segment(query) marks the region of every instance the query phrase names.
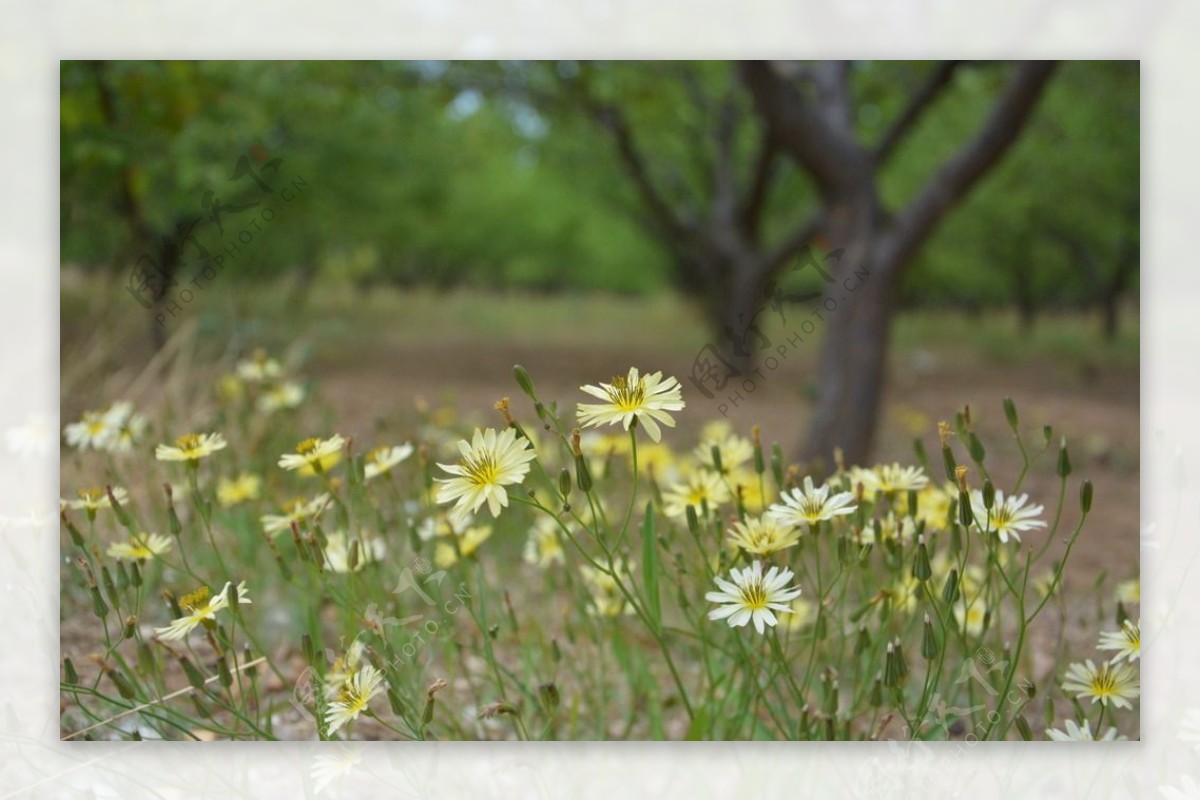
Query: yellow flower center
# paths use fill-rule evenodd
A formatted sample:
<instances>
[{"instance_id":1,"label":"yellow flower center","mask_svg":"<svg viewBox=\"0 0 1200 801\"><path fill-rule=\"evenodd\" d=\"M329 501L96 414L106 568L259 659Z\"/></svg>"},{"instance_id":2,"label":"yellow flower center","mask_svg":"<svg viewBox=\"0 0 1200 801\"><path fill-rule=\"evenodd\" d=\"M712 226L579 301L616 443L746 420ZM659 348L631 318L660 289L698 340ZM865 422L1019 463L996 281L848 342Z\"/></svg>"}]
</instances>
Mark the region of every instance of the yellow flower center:
<instances>
[{"instance_id":1,"label":"yellow flower center","mask_svg":"<svg viewBox=\"0 0 1200 801\"><path fill-rule=\"evenodd\" d=\"M319 438L309 438L300 442L296 447L296 453L300 455L307 455L312 453L316 450L320 443Z\"/></svg>"},{"instance_id":2,"label":"yellow flower center","mask_svg":"<svg viewBox=\"0 0 1200 801\"><path fill-rule=\"evenodd\" d=\"M468 474L467 478L475 487L483 487L497 483L499 472L493 456L489 454L483 454L477 458L466 459L461 463Z\"/></svg>"},{"instance_id":3,"label":"yellow flower center","mask_svg":"<svg viewBox=\"0 0 1200 801\"><path fill-rule=\"evenodd\" d=\"M200 446L201 442L199 435L195 434L180 435L176 440L176 444L182 451L189 452L196 450Z\"/></svg>"},{"instance_id":4,"label":"yellow flower center","mask_svg":"<svg viewBox=\"0 0 1200 801\"><path fill-rule=\"evenodd\" d=\"M741 588L741 593L743 605L749 609L755 611L767 608L768 598L766 590L761 581L757 580Z\"/></svg>"},{"instance_id":5,"label":"yellow flower center","mask_svg":"<svg viewBox=\"0 0 1200 801\"><path fill-rule=\"evenodd\" d=\"M97 418L87 422L87 430L90 435L97 435L103 433L107 427L107 426L103 418Z\"/></svg>"},{"instance_id":6,"label":"yellow flower center","mask_svg":"<svg viewBox=\"0 0 1200 801\"><path fill-rule=\"evenodd\" d=\"M103 500L106 494L105 490L98 488L91 488L78 491L79 498L87 504L95 504Z\"/></svg>"},{"instance_id":7,"label":"yellow flower center","mask_svg":"<svg viewBox=\"0 0 1200 801\"><path fill-rule=\"evenodd\" d=\"M203 586L197 590L183 597L180 601L180 606L190 612L194 612L207 603L210 597L211 593L207 586Z\"/></svg>"},{"instance_id":8,"label":"yellow flower center","mask_svg":"<svg viewBox=\"0 0 1200 801\"><path fill-rule=\"evenodd\" d=\"M638 411L643 406L645 399L645 391L644 382L640 377L636 385L630 386L626 376L617 376L612 379L611 388L609 393L612 403L622 412Z\"/></svg>"},{"instance_id":9,"label":"yellow flower center","mask_svg":"<svg viewBox=\"0 0 1200 801\"><path fill-rule=\"evenodd\" d=\"M1098 697L1107 697L1116 694L1117 685L1116 676L1109 668L1108 664L1106 663L1100 666L1093 676L1091 682L1091 687L1094 695Z\"/></svg>"},{"instance_id":10,"label":"yellow flower center","mask_svg":"<svg viewBox=\"0 0 1200 801\"><path fill-rule=\"evenodd\" d=\"M348 712L358 714L367 704L367 696L352 682L346 685L339 693L338 700L346 706Z\"/></svg>"}]
</instances>

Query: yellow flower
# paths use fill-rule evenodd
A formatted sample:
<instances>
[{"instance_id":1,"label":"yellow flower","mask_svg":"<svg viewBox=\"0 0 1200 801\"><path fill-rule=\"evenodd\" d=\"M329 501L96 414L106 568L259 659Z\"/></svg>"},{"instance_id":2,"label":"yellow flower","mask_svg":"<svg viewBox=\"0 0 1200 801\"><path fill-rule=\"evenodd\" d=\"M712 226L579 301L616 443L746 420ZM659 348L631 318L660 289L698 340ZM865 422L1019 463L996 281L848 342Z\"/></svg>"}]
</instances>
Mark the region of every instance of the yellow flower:
<instances>
[{"instance_id":1,"label":"yellow flower","mask_svg":"<svg viewBox=\"0 0 1200 801\"><path fill-rule=\"evenodd\" d=\"M414 448L411 444L407 443L401 446L375 448L367 455L364 470L365 479L369 480L377 476L390 472L391 468L404 461L414 452Z\"/></svg>"},{"instance_id":2,"label":"yellow flower","mask_svg":"<svg viewBox=\"0 0 1200 801\"><path fill-rule=\"evenodd\" d=\"M233 479L219 478L217 486L217 496L220 504L227 508L249 500L254 500L259 497L261 485L261 479L256 475L249 473L243 473Z\"/></svg>"},{"instance_id":3,"label":"yellow flower","mask_svg":"<svg viewBox=\"0 0 1200 801\"><path fill-rule=\"evenodd\" d=\"M327 565L335 573L358 572L369 562L382 560L386 554L386 546L383 540L377 537L362 536L350 541L344 532L338 531L328 534L324 554ZM350 566L350 555L357 542L357 555L354 567Z\"/></svg>"},{"instance_id":4,"label":"yellow flower","mask_svg":"<svg viewBox=\"0 0 1200 801\"><path fill-rule=\"evenodd\" d=\"M243 360L236 365L236 370L238 377L245 381L257 383L279 378L283 373L282 368L277 360L268 356L262 349L257 349L250 359Z\"/></svg>"},{"instance_id":5,"label":"yellow flower","mask_svg":"<svg viewBox=\"0 0 1200 801\"><path fill-rule=\"evenodd\" d=\"M684 482L675 484L670 491L664 494L664 514L670 517L682 517L686 515L686 509L689 505L695 507L697 515L703 514L703 505L706 501L710 510L714 510L721 504L730 501L729 492L721 476L711 471L695 470Z\"/></svg>"},{"instance_id":6,"label":"yellow flower","mask_svg":"<svg viewBox=\"0 0 1200 801\"><path fill-rule=\"evenodd\" d=\"M204 587L180 600L180 607L188 613L172 621L170 625L155 629L156 634L163 640L183 640L198 625L203 623L207 626L211 626L217 612L229 607L229 594L232 588L232 582L227 582L220 593L211 599L209 589ZM247 593L244 582L239 582L236 589L238 605L252 603Z\"/></svg>"},{"instance_id":7,"label":"yellow flower","mask_svg":"<svg viewBox=\"0 0 1200 801\"><path fill-rule=\"evenodd\" d=\"M447 479L437 479L440 484L436 497L438 503L456 502L451 515L460 518L475 513L486 502L493 517L498 517L502 508L508 506L508 497L505 485L521 484L530 469L529 463L537 457L523 437L519 437L514 429L508 428L499 433L490 428L485 431L476 428L471 443L461 439L457 444L462 457L457 464L437 464L440 468L454 477Z\"/></svg>"},{"instance_id":8,"label":"yellow flower","mask_svg":"<svg viewBox=\"0 0 1200 801\"><path fill-rule=\"evenodd\" d=\"M216 388L218 396L224 401L229 402L233 402L238 400L244 395L244 387L242 381L234 374L224 374L218 379Z\"/></svg>"},{"instance_id":9,"label":"yellow flower","mask_svg":"<svg viewBox=\"0 0 1200 801\"><path fill-rule=\"evenodd\" d=\"M157 460L168 461L186 461L194 464L200 459L208 456L217 451L225 448L227 444L223 436L218 433L204 434L193 434L177 437L175 446L170 446L163 444L158 445L155 452Z\"/></svg>"},{"instance_id":10,"label":"yellow flower","mask_svg":"<svg viewBox=\"0 0 1200 801\"><path fill-rule=\"evenodd\" d=\"M887 465L879 465L871 470L853 467L850 473L853 487L862 482L865 495L869 498L878 493L905 493L911 490L920 490L926 487L929 482L922 468L915 466L903 466L898 463Z\"/></svg>"},{"instance_id":11,"label":"yellow flower","mask_svg":"<svg viewBox=\"0 0 1200 801\"><path fill-rule=\"evenodd\" d=\"M460 555L465 558L469 558L475 554L479 546L492 535L492 526L483 525L469 527L460 534L455 534L458 544L457 551L453 543L443 541L439 542L435 549L435 562L439 568L447 568L457 563Z\"/></svg>"},{"instance_id":12,"label":"yellow flower","mask_svg":"<svg viewBox=\"0 0 1200 801\"><path fill-rule=\"evenodd\" d=\"M173 543L167 537L154 533L143 533L136 535L132 535L127 543L115 543L111 545L107 552L109 556L116 559L139 560L146 560L167 552L173 547Z\"/></svg>"},{"instance_id":13,"label":"yellow flower","mask_svg":"<svg viewBox=\"0 0 1200 801\"><path fill-rule=\"evenodd\" d=\"M599 404L579 404L577 414L580 424L585 427L621 424L628 431L635 421L644 427L652 440L658 442L661 438L659 423L671 427L675 425L674 418L667 412L681 410L685 406L678 381L672 377L664 378L660 371L642 377L636 367L631 367L627 375L614 377L611 384L585 385L580 389L604 402Z\"/></svg>"},{"instance_id":14,"label":"yellow flower","mask_svg":"<svg viewBox=\"0 0 1200 801\"><path fill-rule=\"evenodd\" d=\"M111 508L111 500L104 488L90 488L78 491L78 498L74 500L60 499L60 508L66 508L85 511L92 515L98 510L104 508ZM128 499L128 493L123 487L113 486L112 493L118 503L123 505Z\"/></svg>"},{"instance_id":15,"label":"yellow flower","mask_svg":"<svg viewBox=\"0 0 1200 801\"><path fill-rule=\"evenodd\" d=\"M729 534L729 541L750 554L766 557L795 545L799 542L800 532L796 527L781 524L770 518L751 517L742 522L734 523Z\"/></svg>"},{"instance_id":16,"label":"yellow flower","mask_svg":"<svg viewBox=\"0 0 1200 801\"><path fill-rule=\"evenodd\" d=\"M326 671L322 690L327 700L334 700L344 684L350 681L355 675L360 667L365 649L365 643L361 640L356 638L343 655L338 656Z\"/></svg>"},{"instance_id":17,"label":"yellow flower","mask_svg":"<svg viewBox=\"0 0 1200 801\"><path fill-rule=\"evenodd\" d=\"M1116 585L1114 596L1117 601L1126 604L1140 604L1140 578L1135 577L1131 579L1120 582Z\"/></svg>"},{"instance_id":18,"label":"yellow flower","mask_svg":"<svg viewBox=\"0 0 1200 801\"><path fill-rule=\"evenodd\" d=\"M905 515L912 518L925 521L927 530L943 530L948 528L951 522L949 516L952 498L957 498L957 491L952 484L947 484L945 488L930 484L918 492L916 513L909 509L907 493L901 494L897 500L897 507Z\"/></svg>"},{"instance_id":19,"label":"yellow flower","mask_svg":"<svg viewBox=\"0 0 1200 801\"><path fill-rule=\"evenodd\" d=\"M598 617L615 617L625 614L632 614L634 610L628 606L626 599L617 582L611 574L583 564L580 569L582 576L590 591L592 599L587 608L589 614ZM628 567L617 566L622 575L622 581L628 583Z\"/></svg>"},{"instance_id":20,"label":"yellow flower","mask_svg":"<svg viewBox=\"0 0 1200 801\"><path fill-rule=\"evenodd\" d=\"M798 597L791 602L791 613L785 620L785 627L790 631L798 631L815 623L817 608L815 603L802 597Z\"/></svg>"},{"instance_id":21,"label":"yellow flower","mask_svg":"<svg viewBox=\"0 0 1200 801\"><path fill-rule=\"evenodd\" d=\"M959 625L968 636L979 636L983 631L988 610L981 599L977 599L968 605L965 596L954 606L954 615Z\"/></svg>"},{"instance_id":22,"label":"yellow flower","mask_svg":"<svg viewBox=\"0 0 1200 801\"><path fill-rule=\"evenodd\" d=\"M523 551L523 557L525 562L542 568L546 568L553 564L563 564L565 560L565 553L559 535L557 523L546 517L540 517L530 532Z\"/></svg>"},{"instance_id":23,"label":"yellow flower","mask_svg":"<svg viewBox=\"0 0 1200 801\"><path fill-rule=\"evenodd\" d=\"M720 455L722 473L728 473L751 460L754 453L752 442L731 432L705 436L693 452L694 458L706 469L715 470L716 466L713 459L713 449L716 448Z\"/></svg>"},{"instance_id":24,"label":"yellow flower","mask_svg":"<svg viewBox=\"0 0 1200 801\"><path fill-rule=\"evenodd\" d=\"M303 401L305 396L302 387L294 382L284 381L272 385L256 400L256 408L261 412L267 413L284 409L290 409L299 406Z\"/></svg>"},{"instance_id":25,"label":"yellow flower","mask_svg":"<svg viewBox=\"0 0 1200 801\"><path fill-rule=\"evenodd\" d=\"M294 500L283 509L284 515L265 515L260 518L260 522L267 534L273 535L283 531L290 530L292 523L300 524L319 515L330 502L331 496L327 493L322 493L310 501L302 498Z\"/></svg>"},{"instance_id":26,"label":"yellow flower","mask_svg":"<svg viewBox=\"0 0 1200 801\"><path fill-rule=\"evenodd\" d=\"M294 453L282 455L278 461L278 466L286 470L295 470L301 475L310 476L326 472L341 461L345 440L341 435L336 434L329 439L309 438L302 441L297 445Z\"/></svg>"}]
</instances>

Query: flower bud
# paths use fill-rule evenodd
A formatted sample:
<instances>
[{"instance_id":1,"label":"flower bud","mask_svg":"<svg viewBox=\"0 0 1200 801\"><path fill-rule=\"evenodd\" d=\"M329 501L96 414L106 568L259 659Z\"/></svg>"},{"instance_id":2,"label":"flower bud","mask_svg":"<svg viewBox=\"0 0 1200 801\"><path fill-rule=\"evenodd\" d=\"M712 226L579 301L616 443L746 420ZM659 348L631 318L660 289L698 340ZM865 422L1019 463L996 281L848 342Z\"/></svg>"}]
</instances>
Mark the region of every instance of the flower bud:
<instances>
[{"instance_id":1,"label":"flower bud","mask_svg":"<svg viewBox=\"0 0 1200 801\"><path fill-rule=\"evenodd\" d=\"M922 656L927 660L931 660L937 657L938 651L938 645L930 617L927 612L924 617L922 646L921 651Z\"/></svg>"},{"instance_id":2,"label":"flower bud","mask_svg":"<svg viewBox=\"0 0 1200 801\"><path fill-rule=\"evenodd\" d=\"M1066 444L1066 439L1064 436L1061 440L1057 469L1057 474L1062 478L1066 478L1072 472L1072 468Z\"/></svg>"},{"instance_id":3,"label":"flower bud","mask_svg":"<svg viewBox=\"0 0 1200 801\"><path fill-rule=\"evenodd\" d=\"M953 604L958 597L958 580L959 576L957 568L952 568L942 591L942 600L947 605Z\"/></svg>"},{"instance_id":4,"label":"flower bud","mask_svg":"<svg viewBox=\"0 0 1200 801\"><path fill-rule=\"evenodd\" d=\"M518 364L513 366L513 374L516 381L524 393L532 399L536 401L536 394L534 385L531 378L526 370Z\"/></svg>"},{"instance_id":5,"label":"flower bud","mask_svg":"<svg viewBox=\"0 0 1200 801\"><path fill-rule=\"evenodd\" d=\"M854 648L854 655L858 656L868 650L871 644L870 637L867 627L863 624L859 629Z\"/></svg>"},{"instance_id":6,"label":"flower bud","mask_svg":"<svg viewBox=\"0 0 1200 801\"><path fill-rule=\"evenodd\" d=\"M989 510L992 510L994 506L995 496L995 488L990 479L985 479L982 490L982 495L985 508Z\"/></svg>"},{"instance_id":7,"label":"flower bud","mask_svg":"<svg viewBox=\"0 0 1200 801\"><path fill-rule=\"evenodd\" d=\"M974 521L971 502L967 490L960 490L958 502L959 522L964 528L968 528Z\"/></svg>"},{"instance_id":8,"label":"flower bud","mask_svg":"<svg viewBox=\"0 0 1200 801\"><path fill-rule=\"evenodd\" d=\"M66 656L63 660L64 681L68 684L79 684L79 678L76 670L70 658Z\"/></svg>"},{"instance_id":9,"label":"flower bud","mask_svg":"<svg viewBox=\"0 0 1200 801\"><path fill-rule=\"evenodd\" d=\"M1016 432L1018 428L1019 422L1018 414L1012 397L1006 396L1003 400L1004 413L1009 426Z\"/></svg>"},{"instance_id":10,"label":"flower bud","mask_svg":"<svg viewBox=\"0 0 1200 801\"><path fill-rule=\"evenodd\" d=\"M229 688L233 682L233 678L228 665L225 655L222 655L217 658L217 667L219 680L222 686Z\"/></svg>"},{"instance_id":11,"label":"flower bud","mask_svg":"<svg viewBox=\"0 0 1200 801\"><path fill-rule=\"evenodd\" d=\"M539 698L544 708L549 714L553 715L560 703L560 694L556 684L552 682L540 684L538 688Z\"/></svg>"},{"instance_id":12,"label":"flower bud","mask_svg":"<svg viewBox=\"0 0 1200 801\"><path fill-rule=\"evenodd\" d=\"M1092 505L1093 495L1093 486L1091 480L1084 480L1081 485L1080 492L1080 505L1083 514L1088 514Z\"/></svg>"},{"instance_id":13,"label":"flower bud","mask_svg":"<svg viewBox=\"0 0 1200 801\"><path fill-rule=\"evenodd\" d=\"M559 476L559 492L564 504L568 501L571 493L573 481L570 472L567 468L561 468Z\"/></svg>"},{"instance_id":14,"label":"flower bud","mask_svg":"<svg viewBox=\"0 0 1200 801\"><path fill-rule=\"evenodd\" d=\"M192 687L203 690L205 682L204 678L193 664L188 657L184 656L179 659L180 666L184 671Z\"/></svg>"},{"instance_id":15,"label":"flower bud","mask_svg":"<svg viewBox=\"0 0 1200 801\"><path fill-rule=\"evenodd\" d=\"M84 541L82 536L78 530L71 521L64 510L60 512L60 519L66 527L72 540L73 544L80 548L84 548Z\"/></svg>"},{"instance_id":16,"label":"flower bud","mask_svg":"<svg viewBox=\"0 0 1200 801\"><path fill-rule=\"evenodd\" d=\"M685 509L686 520L689 530L693 536L699 538L701 532L698 518L695 507L689 503Z\"/></svg>"},{"instance_id":17,"label":"flower bud","mask_svg":"<svg viewBox=\"0 0 1200 801\"><path fill-rule=\"evenodd\" d=\"M983 463L985 456L985 450L982 443L974 432L968 432L967 442L968 446L968 450L971 457L976 463Z\"/></svg>"},{"instance_id":18,"label":"flower bud","mask_svg":"<svg viewBox=\"0 0 1200 801\"><path fill-rule=\"evenodd\" d=\"M888 642L885 660L885 667L883 679L884 686L891 688L895 687L899 684L901 679L899 667L896 660L895 644Z\"/></svg>"},{"instance_id":19,"label":"flower bud","mask_svg":"<svg viewBox=\"0 0 1200 801\"><path fill-rule=\"evenodd\" d=\"M124 639L133 639L137 623L137 619L135 615L130 615L125 619L122 635Z\"/></svg>"},{"instance_id":20,"label":"flower bud","mask_svg":"<svg viewBox=\"0 0 1200 801\"><path fill-rule=\"evenodd\" d=\"M931 564L925 539L923 534L918 537L918 545L912 568L912 573L913 577L922 582L928 580L932 574Z\"/></svg>"},{"instance_id":21,"label":"flower bud","mask_svg":"<svg viewBox=\"0 0 1200 801\"><path fill-rule=\"evenodd\" d=\"M589 467L586 460L580 453L575 456L576 476L577 484L580 490L585 493L589 492L593 485Z\"/></svg>"},{"instance_id":22,"label":"flower bud","mask_svg":"<svg viewBox=\"0 0 1200 801\"><path fill-rule=\"evenodd\" d=\"M882 680L878 675L874 680L872 688L869 695L868 702L873 707L880 707L883 703L883 699Z\"/></svg>"},{"instance_id":23,"label":"flower bud","mask_svg":"<svg viewBox=\"0 0 1200 801\"><path fill-rule=\"evenodd\" d=\"M777 487L784 487L784 463L782 451L778 442L773 442L772 447L771 467L773 478Z\"/></svg>"},{"instance_id":24,"label":"flower bud","mask_svg":"<svg viewBox=\"0 0 1200 801\"><path fill-rule=\"evenodd\" d=\"M1049 447L1053 437L1053 430L1052 426L1048 425L1044 425L1043 430L1044 446Z\"/></svg>"}]
</instances>

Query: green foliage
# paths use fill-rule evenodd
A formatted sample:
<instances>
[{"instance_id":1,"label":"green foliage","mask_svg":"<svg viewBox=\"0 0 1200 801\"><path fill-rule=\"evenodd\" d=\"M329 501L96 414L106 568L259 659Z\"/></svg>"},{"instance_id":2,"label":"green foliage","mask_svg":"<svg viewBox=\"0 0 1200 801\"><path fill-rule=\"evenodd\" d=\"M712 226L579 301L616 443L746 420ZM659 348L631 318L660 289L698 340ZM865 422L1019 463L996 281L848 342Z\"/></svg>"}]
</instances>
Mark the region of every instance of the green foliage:
<instances>
[{"instance_id":1,"label":"green foliage","mask_svg":"<svg viewBox=\"0 0 1200 801\"><path fill-rule=\"evenodd\" d=\"M193 62L63 62L61 70L62 261L122 273L179 223L200 218L197 237L212 251L227 246L262 206L273 204L280 213L235 261L237 274L252 279L321 275L366 287L375 283L636 293L660 290L673 282L671 256L649 231L648 218L618 160L610 137L582 112L574 92L583 86L602 102L620 104L647 158L647 168L677 207L702 213L711 187L716 107L726 102L739 112L732 142L741 162L748 163L761 129L733 68L726 62L673 63ZM1064 64L1013 151L942 225L905 278L904 302L973 307L1017 302L1031 305L1091 303L1111 283L1122 260L1137 259L1139 74L1136 62ZM881 190L889 210L900 208L978 127L1006 77L1006 64L965 64L888 165ZM864 141L877 142L933 67L921 62L857 62L853 74L859 132ZM768 242L781 236L817 206L814 187L789 163L769 196L763 227ZM301 175L308 188L291 204L261 195L247 179L231 180L239 156L259 165L278 157L280 181ZM226 205L260 201L260 208L227 215L224 235L210 221L204 199L209 190Z\"/></svg>"}]
</instances>

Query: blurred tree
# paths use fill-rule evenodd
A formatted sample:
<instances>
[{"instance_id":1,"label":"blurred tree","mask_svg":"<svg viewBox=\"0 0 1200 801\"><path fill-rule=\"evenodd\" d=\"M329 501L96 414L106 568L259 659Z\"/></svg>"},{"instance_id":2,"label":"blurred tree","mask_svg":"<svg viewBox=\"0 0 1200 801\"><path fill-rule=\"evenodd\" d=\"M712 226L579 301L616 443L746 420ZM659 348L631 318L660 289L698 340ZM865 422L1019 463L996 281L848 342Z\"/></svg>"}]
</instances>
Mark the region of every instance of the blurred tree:
<instances>
[{"instance_id":1,"label":"blurred tree","mask_svg":"<svg viewBox=\"0 0 1200 801\"><path fill-rule=\"evenodd\" d=\"M864 144L857 132L850 62L827 62L798 67L746 61L739 72L773 136L812 178L822 198L818 225L832 243L843 249L846 262L869 273L871 277L841 299L836 314L828 314L820 361L820 390L803 457L832 463L833 450L841 447L849 463L860 463L868 457L881 401L888 339L900 277L942 219L1009 149L1028 119L1054 68L1052 62L1019 63L979 130L930 176L924 186L899 211L888 211L881 200L878 175L882 163L948 85L955 63L938 64L877 145Z\"/></svg>"}]
</instances>

